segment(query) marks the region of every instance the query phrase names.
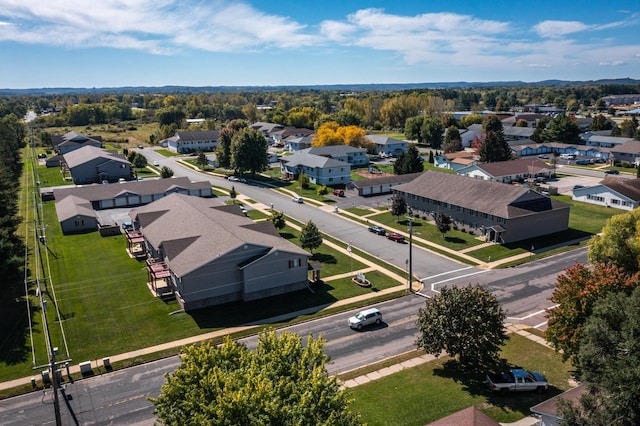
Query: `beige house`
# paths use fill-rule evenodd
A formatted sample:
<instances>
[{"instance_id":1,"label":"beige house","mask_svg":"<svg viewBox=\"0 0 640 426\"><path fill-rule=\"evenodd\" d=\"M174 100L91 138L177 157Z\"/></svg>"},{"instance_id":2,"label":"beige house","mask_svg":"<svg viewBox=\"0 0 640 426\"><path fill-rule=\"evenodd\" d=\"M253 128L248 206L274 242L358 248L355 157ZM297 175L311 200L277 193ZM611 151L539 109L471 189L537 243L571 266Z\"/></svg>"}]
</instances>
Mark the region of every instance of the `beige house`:
<instances>
[{"instance_id":1,"label":"beige house","mask_svg":"<svg viewBox=\"0 0 640 426\"><path fill-rule=\"evenodd\" d=\"M509 243L564 231L568 229L570 205L550 198L531 189L485 180L433 171L428 171L410 182L392 188L394 193L404 198L409 208L413 211L433 215L441 212L451 217L455 225L474 233L484 235L489 242Z\"/></svg>"},{"instance_id":2,"label":"beige house","mask_svg":"<svg viewBox=\"0 0 640 426\"><path fill-rule=\"evenodd\" d=\"M216 200L173 194L147 205L133 210L129 213L135 228L142 233L149 256L159 264L166 265L166 274L171 288L181 306L187 311L235 301L248 301L305 289L308 285L308 260L310 254L280 236L270 221L256 223L244 216L237 205L225 205Z\"/></svg>"}]
</instances>

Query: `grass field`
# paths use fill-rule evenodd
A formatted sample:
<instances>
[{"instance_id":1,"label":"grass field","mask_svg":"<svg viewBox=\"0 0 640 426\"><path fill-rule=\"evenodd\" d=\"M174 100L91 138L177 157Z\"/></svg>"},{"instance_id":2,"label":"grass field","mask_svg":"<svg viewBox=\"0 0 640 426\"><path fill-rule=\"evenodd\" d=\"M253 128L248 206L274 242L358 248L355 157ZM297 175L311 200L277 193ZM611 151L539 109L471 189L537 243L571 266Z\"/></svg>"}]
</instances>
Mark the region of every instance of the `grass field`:
<instances>
[{"instance_id":1,"label":"grass field","mask_svg":"<svg viewBox=\"0 0 640 426\"><path fill-rule=\"evenodd\" d=\"M500 422L511 422L516 421L530 414L529 408L546 399L570 388L569 382L571 366L562 362L559 354L519 335L513 334L503 349L502 355L511 365L541 372L546 376L551 386L546 394L526 393L503 396L491 394L485 387L483 374L475 375L465 374L458 369L457 363L446 357L414 367L348 390L354 399L353 409L361 414L363 421L370 425L393 426L423 425L475 404L491 417Z\"/></svg>"},{"instance_id":2,"label":"grass field","mask_svg":"<svg viewBox=\"0 0 640 426\"><path fill-rule=\"evenodd\" d=\"M368 293L399 284L383 275L367 274L374 284L373 288L367 289L354 285L348 278L315 285L313 293L306 290L249 303L234 303L201 310L188 314L180 312L176 301L162 301L152 296L146 285L147 276L144 264L128 257L124 236L102 237L96 232L64 236L55 216L54 202L47 202L42 205L46 224L52 283L47 294L57 298L57 309L47 309L53 342L60 348L60 358L71 358L73 363L95 359L235 325L242 324L307 308L326 305L346 297ZM3 336L3 340L11 342L16 352L24 354L20 360L0 361L0 381L32 375L32 364L41 365L47 363L40 315L33 315L34 327L35 362L31 361L29 341L17 337L25 335L18 331L12 336ZM322 262L321 276L326 277L361 270L365 265L324 244L314 252L312 259ZM282 230L282 236L299 245L299 232L289 227ZM67 354L59 325L63 326L69 349ZM255 215L262 220L264 215ZM49 306L54 306L52 297Z\"/></svg>"}]
</instances>

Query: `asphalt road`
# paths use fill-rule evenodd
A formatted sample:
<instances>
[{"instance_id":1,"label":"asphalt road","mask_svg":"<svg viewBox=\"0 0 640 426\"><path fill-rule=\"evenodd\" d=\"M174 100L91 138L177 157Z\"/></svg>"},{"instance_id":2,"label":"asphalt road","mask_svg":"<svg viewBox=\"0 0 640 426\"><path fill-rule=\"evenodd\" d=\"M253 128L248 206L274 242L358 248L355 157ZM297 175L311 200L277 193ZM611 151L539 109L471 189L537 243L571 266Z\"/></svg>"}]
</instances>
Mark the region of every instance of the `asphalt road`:
<instances>
[{"instance_id":1,"label":"asphalt road","mask_svg":"<svg viewBox=\"0 0 640 426\"><path fill-rule=\"evenodd\" d=\"M501 270L483 270L469 267L428 252L413 246L413 271L425 284L425 294L436 291L446 285L465 285L469 283L479 283L494 293L503 304L509 316L508 320L545 329L544 311L551 306L550 297L558 274L576 262L586 262L586 254L584 249L536 261L523 266ZM69 406L73 411L80 424L113 425L118 424L150 425L154 423L153 406L146 398L157 396L164 379L164 373L172 371L179 365L179 358L174 357L70 383L65 384L68 405L61 401L63 424L74 424ZM323 336L327 341L326 349L333 362L327 367L331 373L344 372L415 349L416 332L414 323L419 309L428 299L419 295L409 295L404 297L377 305L383 314L383 324L360 331L351 330L347 325L347 318L355 312L348 312L292 326L288 329L300 335ZM264 188L235 182L236 189L251 198L266 204L273 202L275 208L302 221L313 220L321 230L374 254L402 268L408 256L408 245L395 243L368 232L365 228L339 216L305 204L295 204L287 197ZM38 392L0 401L0 425L51 424L54 420L52 396L50 392ZM207 179L216 185L230 187L230 182L220 178L212 178L183 168L151 150L143 150L150 162L157 161L172 168L177 176L186 176L197 181ZM350 194L339 203L377 203L385 200L365 199ZM250 348L256 344L256 337L242 339Z\"/></svg>"}]
</instances>

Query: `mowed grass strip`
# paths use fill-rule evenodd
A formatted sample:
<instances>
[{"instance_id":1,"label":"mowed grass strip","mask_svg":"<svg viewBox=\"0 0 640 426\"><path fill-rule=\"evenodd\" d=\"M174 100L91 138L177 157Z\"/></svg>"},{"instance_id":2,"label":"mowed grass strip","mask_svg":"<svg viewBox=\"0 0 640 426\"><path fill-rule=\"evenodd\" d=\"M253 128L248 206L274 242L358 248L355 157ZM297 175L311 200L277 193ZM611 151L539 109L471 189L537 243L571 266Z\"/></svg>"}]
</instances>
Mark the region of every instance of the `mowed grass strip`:
<instances>
[{"instance_id":1,"label":"mowed grass strip","mask_svg":"<svg viewBox=\"0 0 640 426\"><path fill-rule=\"evenodd\" d=\"M503 396L491 394L484 383L484 373L473 376L460 371L456 363L449 358L445 357L408 369L350 389L349 391L354 399L353 409L361 414L363 421L370 425L399 426L423 425L475 404L498 422L514 422L530 414L529 407L571 388L569 383L571 366L561 361L561 356L554 351L517 334L511 334L510 339L503 349L502 355L510 365L541 372L545 374L551 386L547 393L542 395L528 392Z\"/></svg>"}]
</instances>

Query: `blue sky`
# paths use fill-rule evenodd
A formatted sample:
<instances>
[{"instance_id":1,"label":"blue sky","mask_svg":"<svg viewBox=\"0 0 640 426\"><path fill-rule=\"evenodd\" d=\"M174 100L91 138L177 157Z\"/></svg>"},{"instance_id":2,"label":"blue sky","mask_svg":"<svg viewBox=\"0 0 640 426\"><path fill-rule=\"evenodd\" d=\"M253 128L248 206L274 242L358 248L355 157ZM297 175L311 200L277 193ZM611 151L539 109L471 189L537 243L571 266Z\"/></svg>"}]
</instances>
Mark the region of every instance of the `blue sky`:
<instances>
[{"instance_id":1,"label":"blue sky","mask_svg":"<svg viewBox=\"0 0 640 426\"><path fill-rule=\"evenodd\" d=\"M0 0L0 88L152 86L173 85L193 86L394 83L518 80L528 82L550 79L583 80L610 78L640 78L640 0L609 2L598 0L576 2L539 0L534 2L461 0L445 2L426 1L290 0Z\"/></svg>"}]
</instances>

